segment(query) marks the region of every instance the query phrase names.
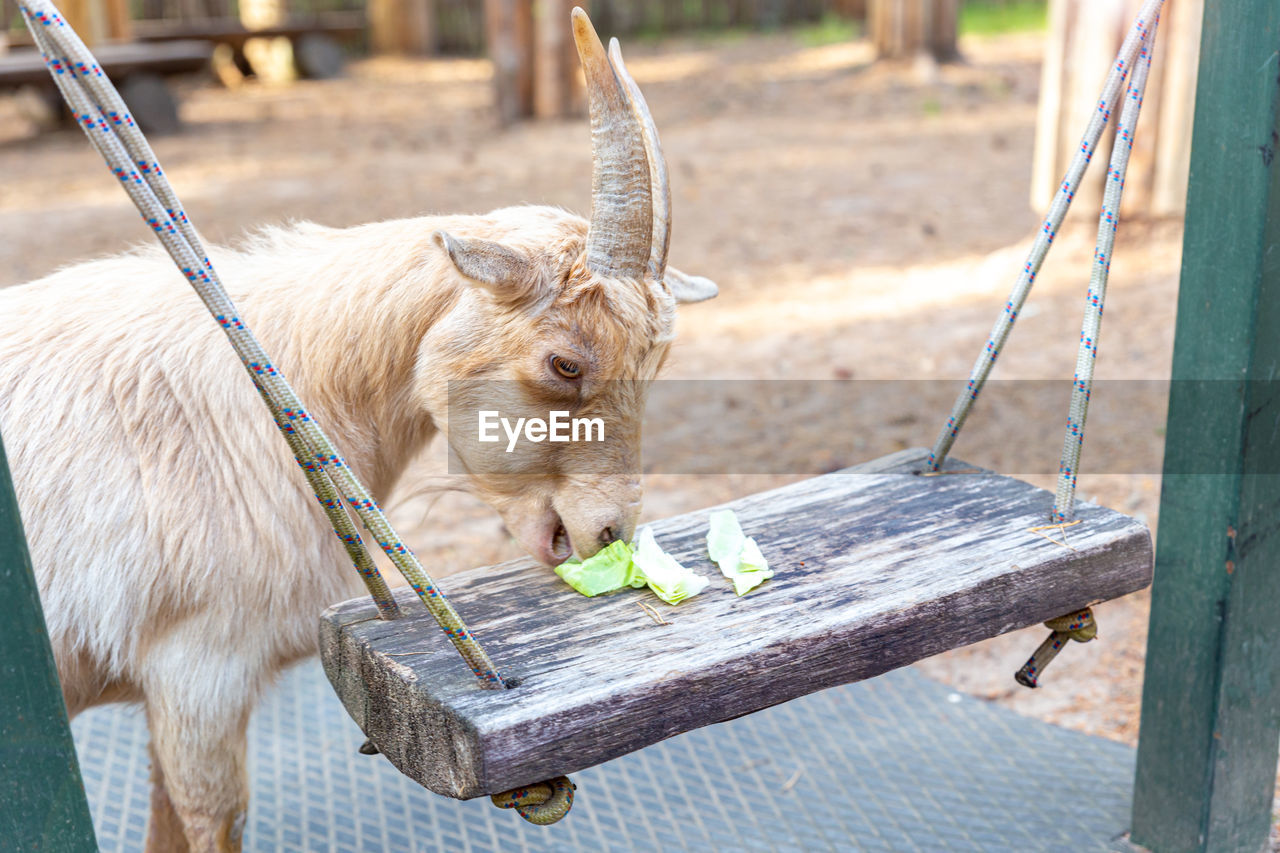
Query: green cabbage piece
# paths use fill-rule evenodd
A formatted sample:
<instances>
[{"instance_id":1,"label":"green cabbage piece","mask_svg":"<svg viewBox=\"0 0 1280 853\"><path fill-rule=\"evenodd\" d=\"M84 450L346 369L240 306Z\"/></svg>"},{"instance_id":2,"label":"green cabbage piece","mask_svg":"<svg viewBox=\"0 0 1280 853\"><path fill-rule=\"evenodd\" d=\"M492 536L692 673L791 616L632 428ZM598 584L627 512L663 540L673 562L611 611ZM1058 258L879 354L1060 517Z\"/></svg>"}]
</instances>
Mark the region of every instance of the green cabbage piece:
<instances>
[{"instance_id":1,"label":"green cabbage piece","mask_svg":"<svg viewBox=\"0 0 1280 853\"><path fill-rule=\"evenodd\" d=\"M645 584L645 578L636 573L633 561L632 548L627 542L617 540L585 560L579 560L574 556L554 569L557 574L578 592L589 597L615 591L625 586L640 587Z\"/></svg>"},{"instance_id":2,"label":"green cabbage piece","mask_svg":"<svg viewBox=\"0 0 1280 853\"><path fill-rule=\"evenodd\" d=\"M652 530L646 526L639 533L632 557L637 573L643 576L649 587L662 600L673 605L702 592L709 583L708 579L689 570L664 551L657 545Z\"/></svg>"},{"instance_id":3,"label":"green cabbage piece","mask_svg":"<svg viewBox=\"0 0 1280 853\"><path fill-rule=\"evenodd\" d=\"M774 575L754 538L746 537L733 511L725 509L712 512L707 537L708 554L719 566L723 575L732 581L737 595L741 596Z\"/></svg>"},{"instance_id":4,"label":"green cabbage piece","mask_svg":"<svg viewBox=\"0 0 1280 853\"><path fill-rule=\"evenodd\" d=\"M708 552L712 560L717 562L735 559L741 552L746 537L733 511L725 509L713 511L710 516L707 537Z\"/></svg>"},{"instance_id":5,"label":"green cabbage piece","mask_svg":"<svg viewBox=\"0 0 1280 853\"><path fill-rule=\"evenodd\" d=\"M662 600L673 605L702 592L710 581L685 567L658 546L652 530L646 526L639 533L634 545L618 540L585 560L573 557L556 567L555 572L576 591L589 597L612 592L627 586L638 588L647 585Z\"/></svg>"}]
</instances>

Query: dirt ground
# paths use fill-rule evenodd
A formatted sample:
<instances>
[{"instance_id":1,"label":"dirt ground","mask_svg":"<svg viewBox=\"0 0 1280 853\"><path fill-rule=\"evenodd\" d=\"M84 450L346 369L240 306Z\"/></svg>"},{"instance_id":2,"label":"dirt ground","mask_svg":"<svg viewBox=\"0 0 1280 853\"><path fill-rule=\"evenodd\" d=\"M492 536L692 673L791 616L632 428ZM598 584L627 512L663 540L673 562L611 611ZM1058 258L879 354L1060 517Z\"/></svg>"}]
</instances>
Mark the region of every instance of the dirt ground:
<instances>
[{"instance_id":1,"label":"dirt ground","mask_svg":"<svg viewBox=\"0 0 1280 853\"><path fill-rule=\"evenodd\" d=\"M719 474L655 473L647 479L646 517L658 517L707 505L898 448L930 444L1006 296L1039 220L1027 203L1041 40L1033 35L964 42L965 62L929 74L870 66L865 42L811 47L784 33L711 41L688 38L629 48L629 65L651 104L671 167L674 202L673 265L717 279L721 297L683 310L668 377L686 379L897 380L877 385L875 415L848 425L830 417L815 429L780 411L733 449L744 465ZM184 133L154 141L160 160L206 238L228 242L254 226L301 218L338 226L435 211L477 212L524 201L588 210L589 142L583 121L546 122L499 132L490 116L489 66L481 60L377 60L354 63L346 79L275 89L251 85L234 92L195 82L183 85ZM35 135L10 100L0 104L0 286L31 280L57 267L150 239L77 130ZM1011 675L1045 634L1036 627L918 663L929 675L1027 714L1131 743L1136 740L1148 596L1141 594L1099 607L1100 642L1067 649L1036 692L1015 687ZM1178 223L1122 223L1115 258L1098 370L1099 379L1167 380L1172 344L1180 235ZM1091 420L1079 486L1082 496L1156 523L1164 400L1158 382L1120 386L1107 422ZM1064 230L997 370L1000 379L1071 379L1096 224L1087 218ZM392 505L396 521L429 568L440 575L518 555L494 514L463 495L430 495L411 477ZM980 407L955 450L959 457L1052 485L1066 408L1065 389L1042 412ZM784 471L752 465L781 453L796 461ZM440 463L424 459L418 474Z\"/></svg>"}]
</instances>

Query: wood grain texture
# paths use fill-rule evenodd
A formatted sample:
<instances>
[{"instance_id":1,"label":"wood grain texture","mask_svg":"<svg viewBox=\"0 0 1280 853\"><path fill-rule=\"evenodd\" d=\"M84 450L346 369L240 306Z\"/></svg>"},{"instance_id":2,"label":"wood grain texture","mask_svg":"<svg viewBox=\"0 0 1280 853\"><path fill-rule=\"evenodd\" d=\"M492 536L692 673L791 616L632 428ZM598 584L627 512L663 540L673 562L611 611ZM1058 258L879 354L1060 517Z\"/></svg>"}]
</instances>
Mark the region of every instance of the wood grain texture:
<instances>
[{"instance_id":1,"label":"wood grain texture","mask_svg":"<svg viewBox=\"0 0 1280 853\"><path fill-rule=\"evenodd\" d=\"M658 542L689 567L712 578L708 591L673 608L646 591L625 590L592 599L580 596L545 568L523 559L452 576L441 584L506 677L520 679L514 690L483 691L432 622L404 590L405 619L382 623L366 598L333 606L321 618L321 651L326 672L349 712L384 754L403 772L439 794L466 799L584 769L690 729L734 718L817 690L877 675L927 656L1012 630L1144 587L1151 580L1151 542L1145 526L1110 510L1084 504L1077 515L1084 523L1070 529L1071 550L1026 531L1047 521L1052 494L991 472L918 477L926 451L920 448L732 502L746 533L756 538L777 576L739 599L704 551L709 509L653 523ZM657 625L638 604L651 604L671 625ZM970 467L954 460L947 469Z\"/></svg>"}]
</instances>

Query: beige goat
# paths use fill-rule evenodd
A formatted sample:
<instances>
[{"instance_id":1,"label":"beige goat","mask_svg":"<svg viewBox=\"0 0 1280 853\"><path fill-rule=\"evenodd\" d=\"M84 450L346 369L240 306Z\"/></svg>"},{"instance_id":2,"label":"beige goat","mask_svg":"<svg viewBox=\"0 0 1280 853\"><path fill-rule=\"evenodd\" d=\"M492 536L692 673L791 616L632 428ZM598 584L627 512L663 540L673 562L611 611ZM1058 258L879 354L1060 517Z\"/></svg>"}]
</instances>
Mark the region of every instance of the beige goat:
<instances>
[{"instance_id":1,"label":"beige goat","mask_svg":"<svg viewBox=\"0 0 1280 853\"><path fill-rule=\"evenodd\" d=\"M164 256L150 251L71 267L34 283L0 292L0 419L69 712L112 700L144 703L151 734L153 788L148 850L237 850L246 811L245 730L255 699L283 666L315 652L317 615L326 605L354 594L353 572L274 425L221 332ZM484 216L423 218L338 230L311 225L265 232L239 251L215 250L210 255L245 317L376 498L386 497L409 460L438 432L448 432L448 381L455 377L522 380L523 406L604 415L612 430L604 442L533 445L514 467L490 466L473 441L454 430L446 436L469 473L465 485L493 506L522 545L542 562L553 563L632 533L639 503L639 426L645 387L659 371L673 333L674 304L714 296L713 283L666 268L669 214L665 168L647 109L614 48L607 56L584 14L574 11L575 32L588 80L594 155L592 221L545 207L506 208Z\"/></svg>"}]
</instances>

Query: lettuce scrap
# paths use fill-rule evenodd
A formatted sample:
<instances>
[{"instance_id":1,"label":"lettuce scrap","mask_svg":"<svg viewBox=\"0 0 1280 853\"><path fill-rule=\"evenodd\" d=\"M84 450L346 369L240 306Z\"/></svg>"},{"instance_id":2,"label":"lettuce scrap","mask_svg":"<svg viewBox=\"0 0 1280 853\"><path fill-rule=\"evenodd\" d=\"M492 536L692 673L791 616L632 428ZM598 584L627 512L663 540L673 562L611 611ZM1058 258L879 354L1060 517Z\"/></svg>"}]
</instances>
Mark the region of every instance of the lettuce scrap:
<instances>
[{"instance_id":1,"label":"lettuce scrap","mask_svg":"<svg viewBox=\"0 0 1280 853\"><path fill-rule=\"evenodd\" d=\"M640 587L645 584L644 577L637 575L633 562L631 545L619 539L585 560L572 557L555 568L555 572L580 594L590 597L615 591L625 586Z\"/></svg>"},{"instance_id":2,"label":"lettuce scrap","mask_svg":"<svg viewBox=\"0 0 1280 853\"><path fill-rule=\"evenodd\" d=\"M638 574L643 576L649 587L661 600L674 605L703 591L709 583L708 579L689 570L664 551L657 545L652 530L646 526L639 533L632 558Z\"/></svg>"},{"instance_id":3,"label":"lettuce scrap","mask_svg":"<svg viewBox=\"0 0 1280 853\"><path fill-rule=\"evenodd\" d=\"M754 539L745 536L733 510L724 509L711 512L707 541L708 554L719 566L724 576L733 582L737 595L741 596L774 575Z\"/></svg>"},{"instance_id":4,"label":"lettuce scrap","mask_svg":"<svg viewBox=\"0 0 1280 853\"><path fill-rule=\"evenodd\" d=\"M635 546L618 540L585 560L571 558L555 568L556 573L578 592L589 597L612 592L627 586L638 588L648 585L660 599L674 605L703 591L709 583L708 579L690 571L659 547L650 528L646 527L640 531Z\"/></svg>"}]
</instances>

